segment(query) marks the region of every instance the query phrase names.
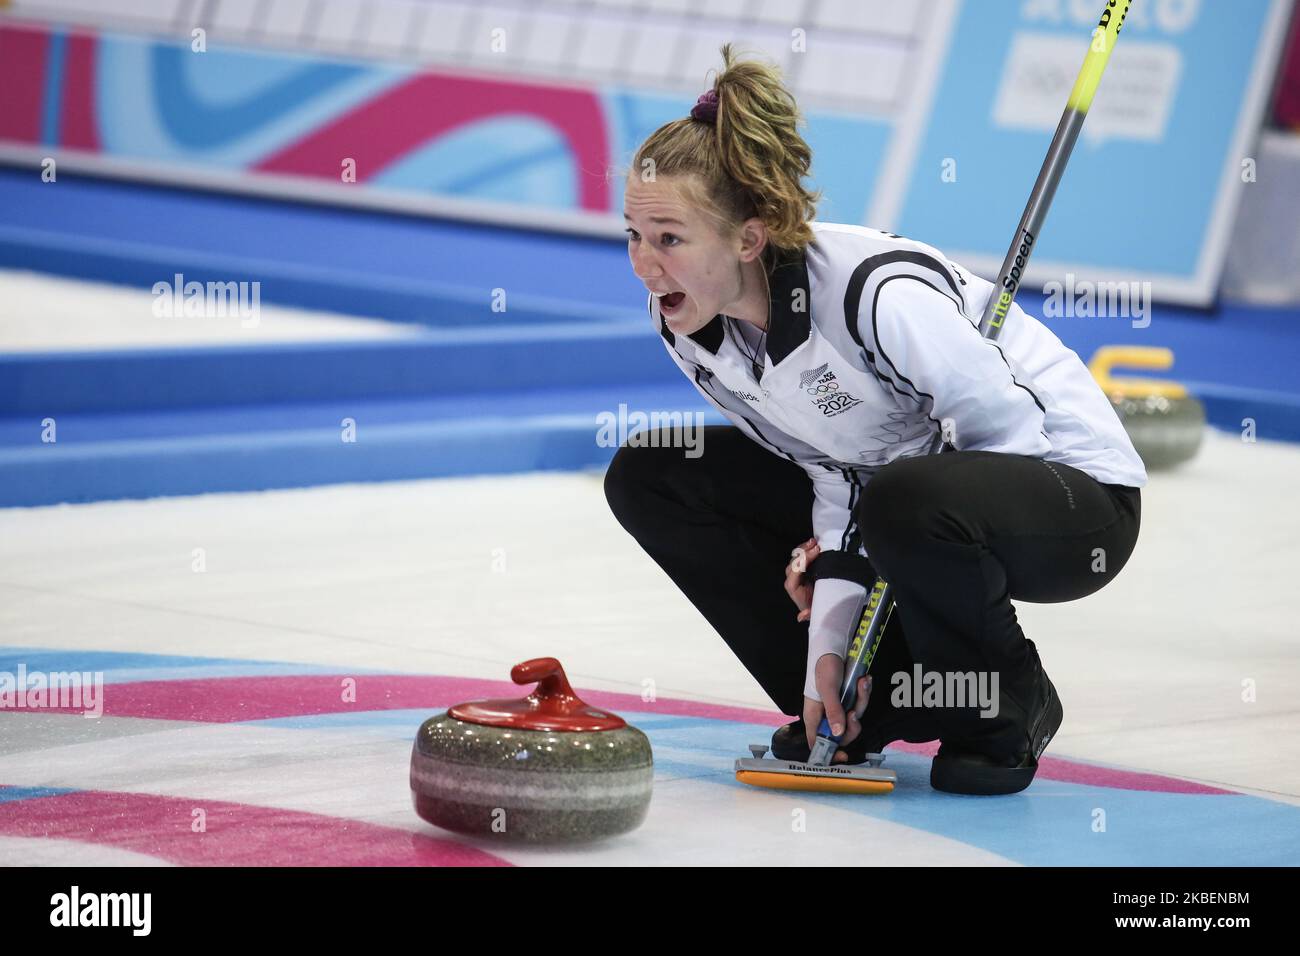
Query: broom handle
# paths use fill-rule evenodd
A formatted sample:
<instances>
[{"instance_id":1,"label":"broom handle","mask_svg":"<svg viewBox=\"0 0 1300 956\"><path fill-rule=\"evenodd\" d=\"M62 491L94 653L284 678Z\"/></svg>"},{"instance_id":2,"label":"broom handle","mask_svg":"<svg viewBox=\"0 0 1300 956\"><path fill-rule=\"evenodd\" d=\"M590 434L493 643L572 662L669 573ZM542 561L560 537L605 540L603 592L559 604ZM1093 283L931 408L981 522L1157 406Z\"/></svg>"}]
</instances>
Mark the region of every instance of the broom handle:
<instances>
[{"instance_id":1,"label":"broom handle","mask_svg":"<svg viewBox=\"0 0 1300 956\"><path fill-rule=\"evenodd\" d=\"M1093 31L1091 44L1062 115L983 314L978 331L991 341L998 340L1038 237L1132 0L1109 0L1098 25ZM855 704L857 682L870 668L894 605L892 587L880 577L868 593L861 615L853 631L840 701L846 716ZM809 764L829 766L840 741L832 735L828 720L823 716ZM946 448L940 431L928 447L927 454L942 453Z\"/></svg>"}]
</instances>

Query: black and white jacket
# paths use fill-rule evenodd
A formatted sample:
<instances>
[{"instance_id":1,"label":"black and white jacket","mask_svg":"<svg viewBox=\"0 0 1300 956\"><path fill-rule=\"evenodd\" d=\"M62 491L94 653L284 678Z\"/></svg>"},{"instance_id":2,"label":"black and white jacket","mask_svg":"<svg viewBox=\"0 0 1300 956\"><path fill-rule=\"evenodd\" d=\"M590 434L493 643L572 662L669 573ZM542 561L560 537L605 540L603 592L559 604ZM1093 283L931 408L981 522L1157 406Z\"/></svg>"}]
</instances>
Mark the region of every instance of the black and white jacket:
<instances>
[{"instance_id":1,"label":"black and white jacket","mask_svg":"<svg viewBox=\"0 0 1300 956\"><path fill-rule=\"evenodd\" d=\"M760 377L740 344L743 323L720 314L691 336L674 335L666 326L652 294L647 307L669 354L707 400L757 443L805 468L814 483L813 528L822 552L864 554L854 515L857 498L874 473L894 459L924 454L937 431L956 449L1022 454L1068 464L1103 482L1143 488L1147 472L1110 403L1081 360L1044 325L1014 304L995 343L981 336L977 326L994 284L950 262L932 246L863 226L813 222L814 239L803 254L779 262L770 277L771 315ZM824 581L818 581L814 593L812 637L818 629Z\"/></svg>"}]
</instances>

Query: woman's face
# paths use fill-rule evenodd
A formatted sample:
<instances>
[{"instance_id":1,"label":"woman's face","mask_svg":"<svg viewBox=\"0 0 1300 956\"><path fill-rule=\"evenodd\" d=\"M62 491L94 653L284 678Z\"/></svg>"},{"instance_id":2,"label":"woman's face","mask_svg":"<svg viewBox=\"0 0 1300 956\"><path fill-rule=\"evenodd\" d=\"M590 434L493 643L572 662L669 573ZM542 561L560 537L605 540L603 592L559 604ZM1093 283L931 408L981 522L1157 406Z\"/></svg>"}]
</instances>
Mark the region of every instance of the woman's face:
<instances>
[{"instance_id":1,"label":"woman's face","mask_svg":"<svg viewBox=\"0 0 1300 956\"><path fill-rule=\"evenodd\" d=\"M754 250L747 238L748 228L732 239L718 234L711 220L696 210L668 176L646 183L633 174L626 183L624 204L630 262L636 275L659 299L659 307L669 330L677 334L691 334L706 325L716 314L723 313L741 297L741 264L755 258L762 249Z\"/></svg>"}]
</instances>

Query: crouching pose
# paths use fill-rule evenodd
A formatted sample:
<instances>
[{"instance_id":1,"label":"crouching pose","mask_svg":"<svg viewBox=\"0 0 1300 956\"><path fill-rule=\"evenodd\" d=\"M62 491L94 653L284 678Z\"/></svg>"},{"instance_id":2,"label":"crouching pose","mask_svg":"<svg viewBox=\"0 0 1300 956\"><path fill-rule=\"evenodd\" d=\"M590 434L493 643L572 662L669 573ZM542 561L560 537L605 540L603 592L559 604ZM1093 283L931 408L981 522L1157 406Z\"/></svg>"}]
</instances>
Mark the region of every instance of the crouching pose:
<instances>
[{"instance_id":1,"label":"crouching pose","mask_svg":"<svg viewBox=\"0 0 1300 956\"><path fill-rule=\"evenodd\" d=\"M1146 472L1114 410L1079 358L1040 322L1013 305L996 344L981 336L977 325L994 287L923 243L865 227L814 221L816 198L801 182L811 169L811 151L797 131L797 107L773 66L735 58L723 47L724 68L688 116L660 127L640 147L625 184L630 264L648 290L648 315L670 358L732 425L705 428L701 455L687 456L667 439L619 449L605 477L605 495L618 520L714 627L778 707L796 720L773 735L774 756L806 761L823 711L843 743L834 760L857 762L895 740L942 742L932 765L931 785L958 793L1012 793L1029 786L1039 757L1062 721L1062 705L1010 602L1068 602L1096 592L1119 573L1135 548ZM848 638L865 591L879 574L891 583L897 603L853 713L843 714L838 699ZM942 455L925 454L937 432L947 447Z\"/></svg>"}]
</instances>

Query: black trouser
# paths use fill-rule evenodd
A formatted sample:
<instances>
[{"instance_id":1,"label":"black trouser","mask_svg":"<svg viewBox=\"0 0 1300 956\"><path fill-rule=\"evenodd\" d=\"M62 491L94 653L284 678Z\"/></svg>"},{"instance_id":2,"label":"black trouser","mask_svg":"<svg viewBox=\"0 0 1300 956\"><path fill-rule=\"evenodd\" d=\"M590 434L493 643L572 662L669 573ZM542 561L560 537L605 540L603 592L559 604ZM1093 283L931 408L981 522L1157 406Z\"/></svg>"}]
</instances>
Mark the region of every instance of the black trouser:
<instances>
[{"instance_id":1,"label":"black trouser","mask_svg":"<svg viewBox=\"0 0 1300 956\"><path fill-rule=\"evenodd\" d=\"M880 677L919 663L925 671L1000 673L1003 692L1018 699L1037 668L1037 652L1020 629L1011 599L1043 603L1075 600L1097 591L1120 572L1135 547L1140 521L1140 491L1103 483L1070 466L1031 457L991 452L960 451L898 460L879 470L864 487L856 511L864 546L875 571L891 583L897 605L882 643L872 703L887 690ZM797 623L795 606L782 587L792 549L811 537L812 482L801 467L764 449L731 425L706 427L700 456L691 459L681 447L622 447L605 474L604 491L614 515L711 624L784 714L801 714L807 650L807 623Z\"/></svg>"}]
</instances>

